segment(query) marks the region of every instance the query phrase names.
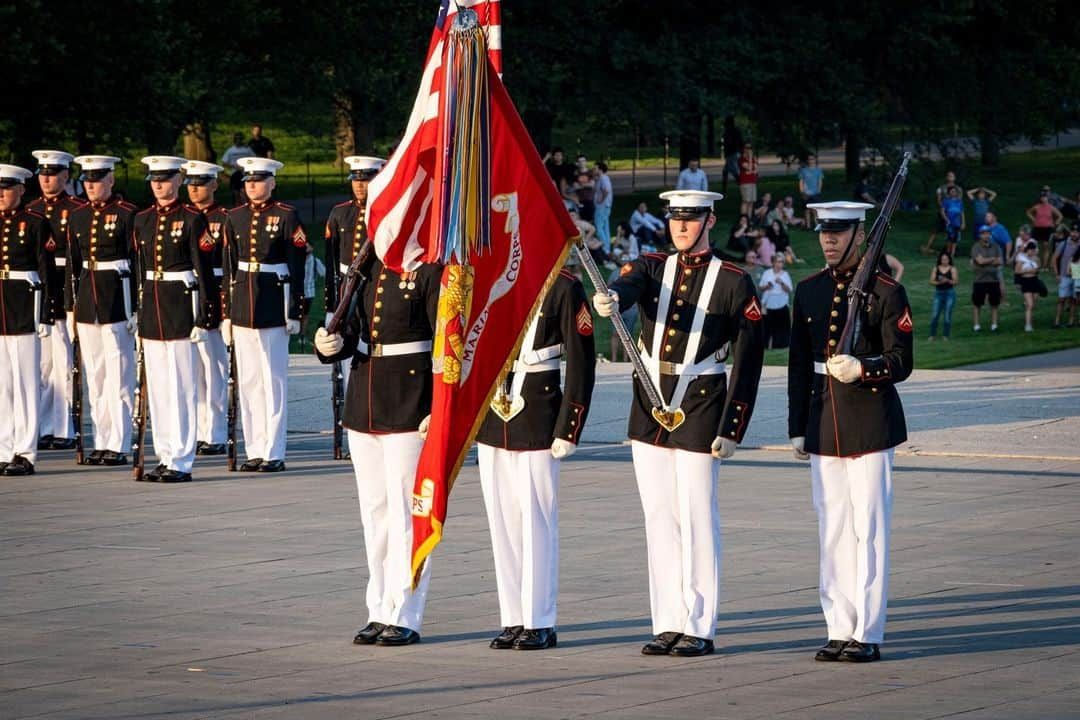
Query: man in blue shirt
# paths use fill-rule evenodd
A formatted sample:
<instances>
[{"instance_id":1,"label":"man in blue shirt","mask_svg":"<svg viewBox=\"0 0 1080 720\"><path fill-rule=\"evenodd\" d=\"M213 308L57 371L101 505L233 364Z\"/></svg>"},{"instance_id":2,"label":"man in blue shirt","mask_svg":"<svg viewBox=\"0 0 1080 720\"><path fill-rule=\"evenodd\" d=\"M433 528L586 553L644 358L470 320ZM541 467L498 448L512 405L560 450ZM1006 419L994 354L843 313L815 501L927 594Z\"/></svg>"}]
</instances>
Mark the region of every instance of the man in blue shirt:
<instances>
[{"instance_id":1,"label":"man in blue shirt","mask_svg":"<svg viewBox=\"0 0 1080 720\"><path fill-rule=\"evenodd\" d=\"M676 190L687 190L708 191L708 181L706 173L700 169L700 162L698 158L693 158L688 161L688 165L685 169L681 171L678 177Z\"/></svg>"},{"instance_id":2,"label":"man in blue shirt","mask_svg":"<svg viewBox=\"0 0 1080 720\"><path fill-rule=\"evenodd\" d=\"M804 205L820 201L823 182L823 170L818 166L816 155L810 154L807 158L806 164L801 167L798 172L798 181L799 189ZM804 207L804 221L807 227L812 227L815 213L810 207Z\"/></svg>"}]
</instances>

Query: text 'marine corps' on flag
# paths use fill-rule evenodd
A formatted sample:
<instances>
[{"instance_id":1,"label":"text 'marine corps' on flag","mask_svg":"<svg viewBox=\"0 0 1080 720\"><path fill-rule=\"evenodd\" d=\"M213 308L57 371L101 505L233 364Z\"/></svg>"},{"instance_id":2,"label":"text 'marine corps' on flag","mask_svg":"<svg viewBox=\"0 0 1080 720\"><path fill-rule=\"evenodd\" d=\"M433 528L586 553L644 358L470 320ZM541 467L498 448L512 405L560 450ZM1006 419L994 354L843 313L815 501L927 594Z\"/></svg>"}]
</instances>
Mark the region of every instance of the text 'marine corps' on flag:
<instances>
[{"instance_id":1,"label":"text 'marine corps' on flag","mask_svg":"<svg viewBox=\"0 0 1080 720\"><path fill-rule=\"evenodd\" d=\"M451 98L480 96L488 126L475 135L490 144L482 172L488 192L480 195L489 236L475 245L484 249L449 263L444 269L434 345L432 411L428 434L418 463L412 503L413 525L412 569L415 578L442 535L449 492L508 362L518 353L526 328L562 266L577 231L497 73L498 45L491 42L495 25L487 25L487 71L477 72L473 86L458 86L460 65L448 65L447 52L456 42L449 34L455 9L444 3L434 30L416 102L400 146L369 188L368 220L377 254L392 271L414 270L421 262L442 262L437 239L446 232L437 224L454 213L435 212L446 199L440 192L439 177L456 162L455 153L464 152L476 158L475 147L459 148L447 143ZM477 12L481 25L498 21L498 2L462 2ZM485 40L482 34L474 47L480 51Z\"/></svg>"}]
</instances>

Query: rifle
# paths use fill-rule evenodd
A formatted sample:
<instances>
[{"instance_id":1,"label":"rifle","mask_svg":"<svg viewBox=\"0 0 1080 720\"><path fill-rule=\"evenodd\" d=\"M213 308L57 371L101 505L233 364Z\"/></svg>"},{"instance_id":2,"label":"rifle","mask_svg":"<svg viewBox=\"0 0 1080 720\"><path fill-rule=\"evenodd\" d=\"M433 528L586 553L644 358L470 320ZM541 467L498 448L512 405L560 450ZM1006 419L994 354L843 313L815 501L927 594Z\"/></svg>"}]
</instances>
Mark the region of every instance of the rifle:
<instances>
[{"instance_id":1,"label":"rifle","mask_svg":"<svg viewBox=\"0 0 1080 720\"><path fill-rule=\"evenodd\" d=\"M685 415L681 408L669 409L664 402L662 397L641 357L617 307L616 311L610 317L617 335L635 371L649 402L652 406L651 413L654 419L671 433L685 422ZM580 261L597 292L606 294L609 290L601 275L594 259L580 239L574 247ZM658 327L654 332L662 332L662 328Z\"/></svg>"},{"instance_id":2,"label":"rifle","mask_svg":"<svg viewBox=\"0 0 1080 720\"><path fill-rule=\"evenodd\" d=\"M81 368L81 347L78 333L77 324L74 320L74 308L73 306L72 343L73 364L71 369L72 397L70 411L75 443L75 457L77 466L84 464L85 459L82 433L83 423L83 406ZM74 277L72 283L74 287Z\"/></svg>"},{"instance_id":3,"label":"rifle","mask_svg":"<svg viewBox=\"0 0 1080 720\"><path fill-rule=\"evenodd\" d=\"M373 251L372 240L368 238L354 257L347 271L339 292L337 305L331 318L326 327L328 333L333 334L338 332L348 316L353 306L353 301L363 279L361 269L368 261ZM342 419L345 400L344 363L340 360L333 363L331 378L332 386L333 434L333 456L336 461L344 458L344 431Z\"/></svg>"},{"instance_id":4,"label":"rifle","mask_svg":"<svg viewBox=\"0 0 1080 720\"><path fill-rule=\"evenodd\" d=\"M142 479L144 471L145 441L145 435L148 413L148 399L147 395L144 344L140 340L136 360L136 381L134 399L133 431L134 437L132 448L133 480L139 481Z\"/></svg>"},{"instance_id":5,"label":"rifle","mask_svg":"<svg viewBox=\"0 0 1080 720\"><path fill-rule=\"evenodd\" d=\"M862 313L869 302L869 294L873 287L879 263L884 254L885 240L890 227L891 218L897 207L907 176L911 152L905 152L899 168L893 179L880 211L867 237L867 248L860 261L855 274L848 287L848 311L846 321L839 340L837 353L850 355L861 331Z\"/></svg>"},{"instance_id":6,"label":"rifle","mask_svg":"<svg viewBox=\"0 0 1080 720\"><path fill-rule=\"evenodd\" d=\"M235 339L227 347L229 358L229 371L227 385L227 431L226 452L227 470L235 473L237 466L237 445L236 436L238 395L237 380L237 365L235 349Z\"/></svg>"},{"instance_id":7,"label":"rifle","mask_svg":"<svg viewBox=\"0 0 1080 720\"><path fill-rule=\"evenodd\" d=\"M137 341L138 348L136 359L136 381L134 394L133 433L134 437L132 447L133 479L138 481L142 480L144 469L145 443L145 433L148 414L148 398L147 394L144 344L140 337ZM140 283L138 305L140 311L143 306L143 283Z\"/></svg>"}]
</instances>

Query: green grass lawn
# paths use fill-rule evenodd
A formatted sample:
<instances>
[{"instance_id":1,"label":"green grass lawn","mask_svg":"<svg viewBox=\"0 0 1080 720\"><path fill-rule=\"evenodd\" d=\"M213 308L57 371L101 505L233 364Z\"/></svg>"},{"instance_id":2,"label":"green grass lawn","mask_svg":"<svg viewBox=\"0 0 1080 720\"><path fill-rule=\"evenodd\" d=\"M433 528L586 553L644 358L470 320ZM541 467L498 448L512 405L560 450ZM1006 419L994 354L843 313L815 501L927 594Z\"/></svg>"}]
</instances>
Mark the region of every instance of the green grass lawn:
<instances>
[{"instance_id":1,"label":"green grass lawn","mask_svg":"<svg viewBox=\"0 0 1080 720\"><path fill-rule=\"evenodd\" d=\"M917 212L897 212L887 243L887 251L906 265L902 281L908 293L916 326L915 364L917 368L944 368L1080 346L1080 328L1051 329L1056 299L1056 286L1051 273L1041 275L1051 291L1048 297L1037 300L1034 333L1023 333L1023 300L1005 273L1007 292L1001 308L1000 331L995 336L989 333L988 307L983 310L983 331L977 335L972 330L970 234L966 233L956 261L960 274L951 341L927 342L933 289L928 279L936 258L922 255L917 248L924 244L934 223L933 186L909 181L903 197L917 201L924 209ZM1064 195L1071 195L1080 185L1080 148L1004 156L1000 168L959 168L959 180L964 187L987 186L999 192L993 208L1014 236L1018 226L1027 221L1023 211L1033 203L1040 187L1047 183ZM823 267L816 233L794 230L791 237L796 254L808 262L787 267L795 282ZM722 248L738 212L738 197L734 194L716 204L718 221L710 236L714 245ZM645 200L654 212L661 206L656 191L617 197L611 223L627 217L639 201ZM772 192L774 197L791 194L797 197L795 180L791 178L767 178L760 183L759 192ZM826 199L848 199L852 193L839 172L826 173ZM597 349L609 357L611 331L608 322L597 322ZM786 365L787 350L773 350L766 352L767 365ZM940 250L945 240L942 234L935 245ZM932 177L943 176L940 166ZM970 205L965 208L970 224Z\"/></svg>"}]
</instances>

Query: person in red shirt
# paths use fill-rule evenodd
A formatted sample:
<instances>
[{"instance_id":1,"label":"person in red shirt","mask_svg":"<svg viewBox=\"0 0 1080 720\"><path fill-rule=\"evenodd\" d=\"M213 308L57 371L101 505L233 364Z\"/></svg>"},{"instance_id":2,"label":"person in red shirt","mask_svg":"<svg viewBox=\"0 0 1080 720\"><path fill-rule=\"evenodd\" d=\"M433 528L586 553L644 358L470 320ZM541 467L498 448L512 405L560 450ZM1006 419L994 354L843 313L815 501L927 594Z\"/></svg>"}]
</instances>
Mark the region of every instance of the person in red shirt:
<instances>
[{"instance_id":1,"label":"person in red shirt","mask_svg":"<svg viewBox=\"0 0 1080 720\"><path fill-rule=\"evenodd\" d=\"M750 143L745 143L738 163L739 171L738 182L741 200L740 214L750 214L757 199L758 160Z\"/></svg>"}]
</instances>

